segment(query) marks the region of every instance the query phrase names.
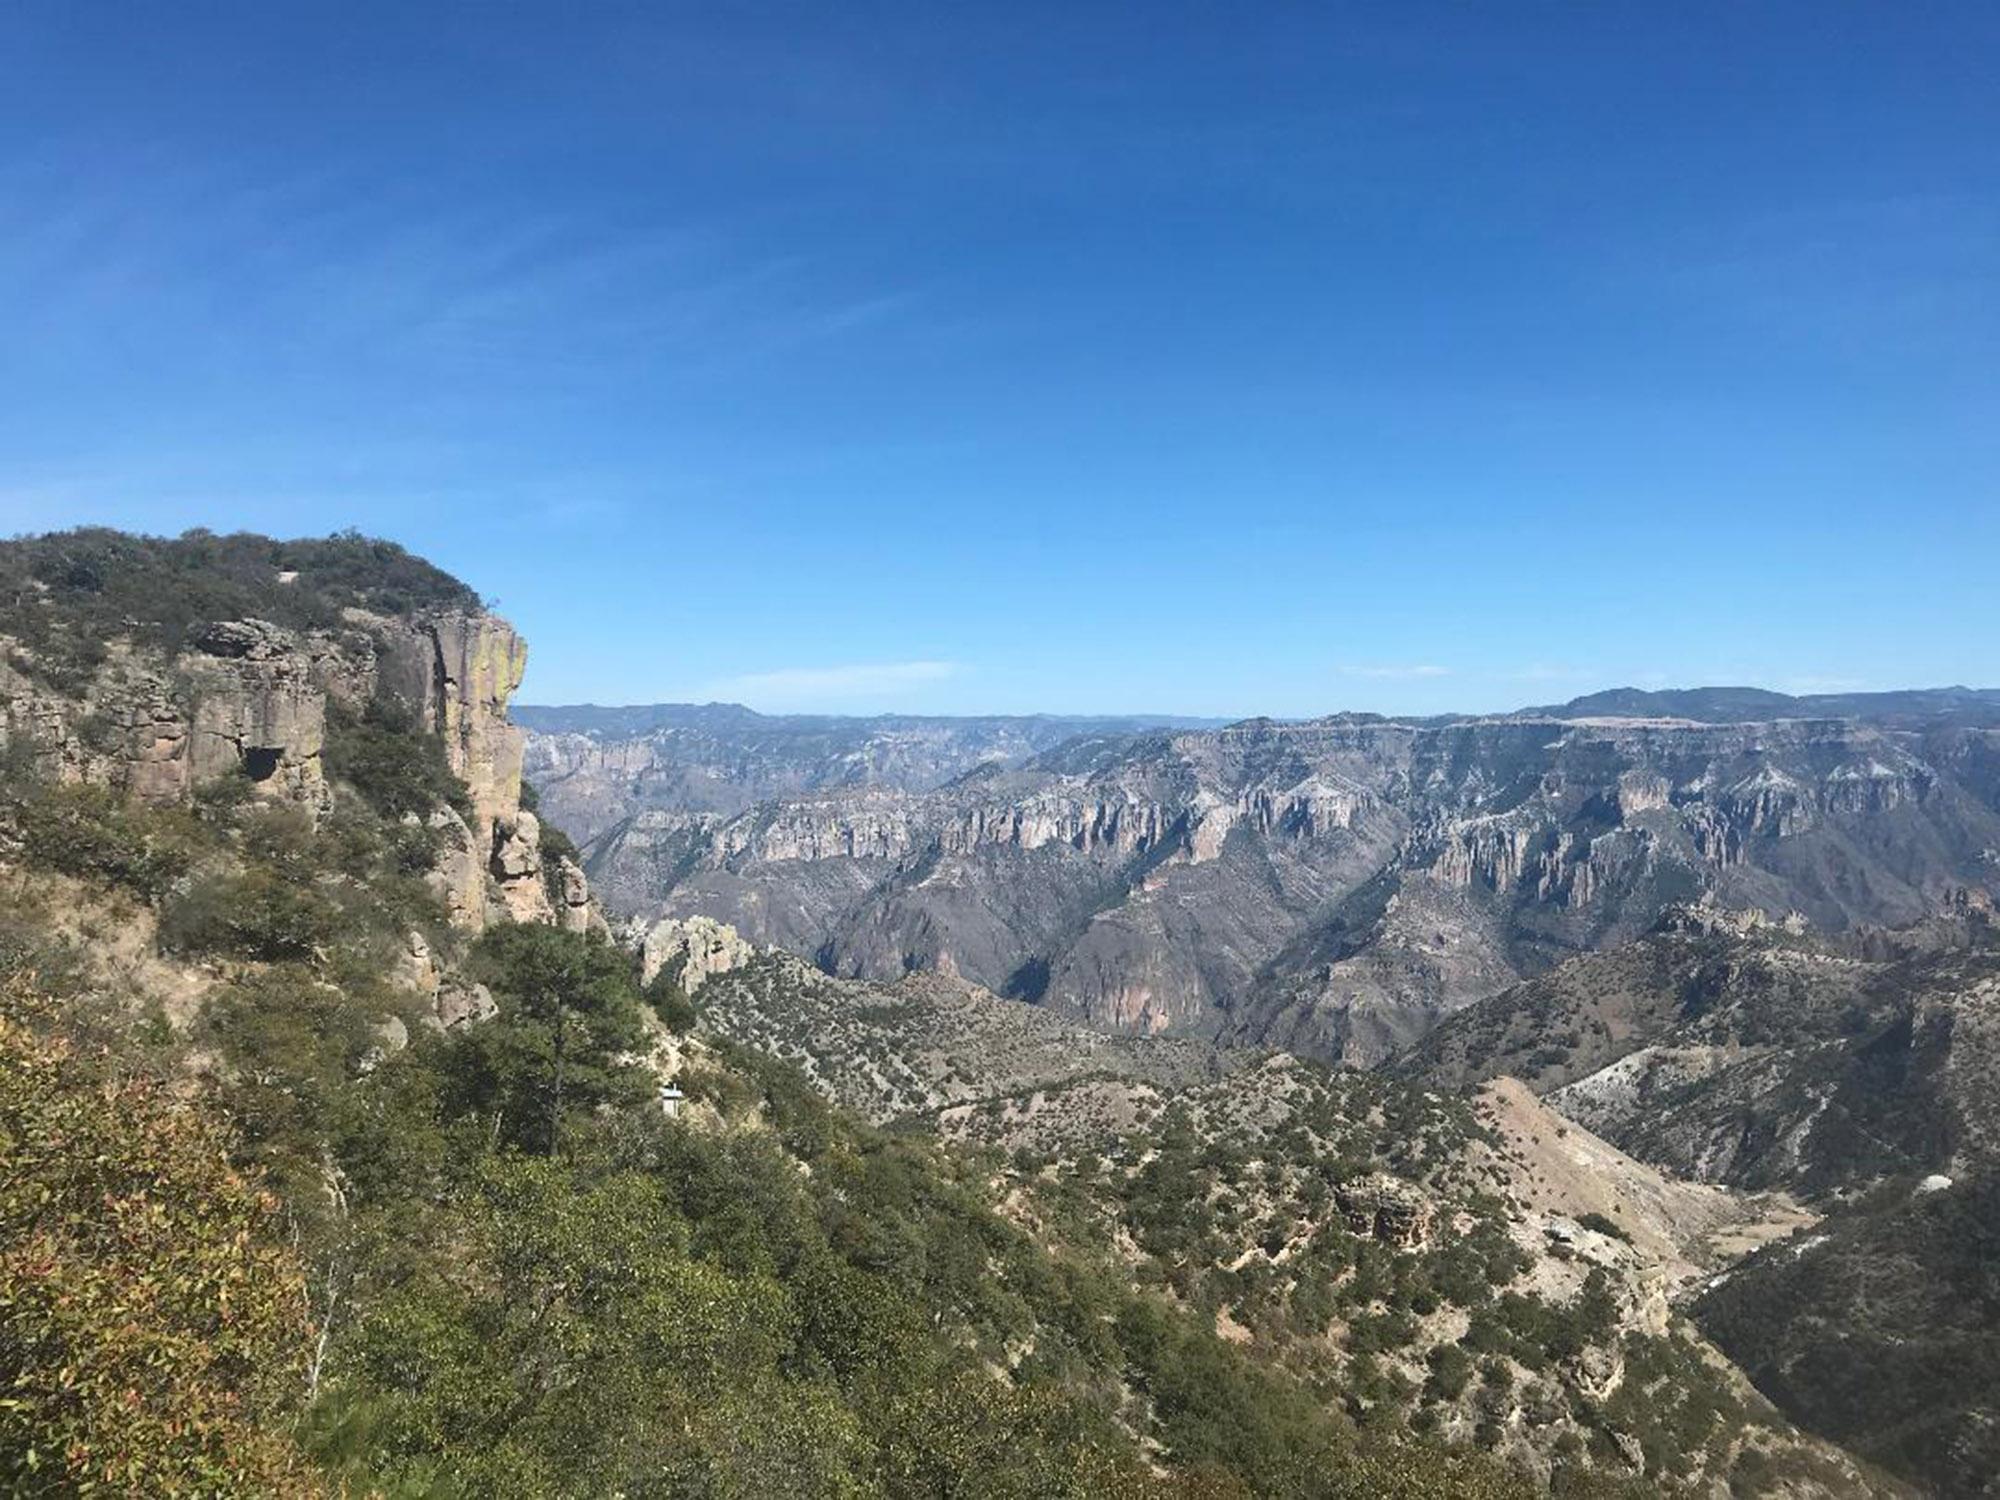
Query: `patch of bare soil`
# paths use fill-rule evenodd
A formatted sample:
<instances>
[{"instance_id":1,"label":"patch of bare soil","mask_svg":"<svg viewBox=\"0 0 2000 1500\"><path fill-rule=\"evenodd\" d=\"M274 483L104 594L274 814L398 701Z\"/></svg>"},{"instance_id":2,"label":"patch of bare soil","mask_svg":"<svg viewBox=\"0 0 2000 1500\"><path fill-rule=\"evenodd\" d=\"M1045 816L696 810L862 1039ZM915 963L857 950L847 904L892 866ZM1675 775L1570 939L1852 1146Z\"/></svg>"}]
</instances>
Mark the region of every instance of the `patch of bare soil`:
<instances>
[{"instance_id":1,"label":"patch of bare soil","mask_svg":"<svg viewBox=\"0 0 2000 1500\"><path fill-rule=\"evenodd\" d=\"M1515 1200L1527 1211L1577 1222L1593 1214L1616 1225L1636 1250L1659 1265L1674 1290L1735 1261L1758 1247L1816 1223L1818 1216L1784 1193L1746 1194L1676 1179L1632 1157L1553 1110L1519 1080L1503 1076L1484 1085L1477 1098L1478 1113L1500 1138L1500 1166Z\"/></svg>"}]
</instances>

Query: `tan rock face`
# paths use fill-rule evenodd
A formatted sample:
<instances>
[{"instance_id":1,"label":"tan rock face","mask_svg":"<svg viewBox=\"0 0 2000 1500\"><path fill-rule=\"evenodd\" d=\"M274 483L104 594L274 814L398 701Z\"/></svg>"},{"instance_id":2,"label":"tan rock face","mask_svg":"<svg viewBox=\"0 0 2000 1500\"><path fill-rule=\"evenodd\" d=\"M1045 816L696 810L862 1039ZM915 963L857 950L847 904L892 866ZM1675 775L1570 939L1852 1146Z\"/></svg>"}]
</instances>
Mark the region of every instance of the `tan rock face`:
<instances>
[{"instance_id":1,"label":"tan rock face","mask_svg":"<svg viewBox=\"0 0 2000 1500\"><path fill-rule=\"evenodd\" d=\"M739 935L735 928L703 916L659 921L647 934L642 950L642 980L648 983L670 964L680 961L682 987L692 995L707 979L741 966L755 956L756 949Z\"/></svg>"},{"instance_id":2,"label":"tan rock face","mask_svg":"<svg viewBox=\"0 0 2000 1500\"><path fill-rule=\"evenodd\" d=\"M494 918L557 923L579 932L600 925L582 869L565 861L549 890L543 878L539 823L519 806L524 736L508 719L508 704L525 671L526 644L506 621L480 612L443 612L402 619L350 610L340 631L301 633L255 618L208 625L175 659L116 641L92 683L68 697L15 669L0 649L0 744L31 747L44 773L64 781L98 783L150 801L174 802L223 775L245 774L262 793L322 813L331 799L322 763L330 698L358 710L379 695L405 705L422 729L440 735L450 767L467 785L473 810L469 820L442 808L430 817L440 848L428 881L456 927L476 932Z\"/></svg>"},{"instance_id":3,"label":"tan rock face","mask_svg":"<svg viewBox=\"0 0 2000 1500\"><path fill-rule=\"evenodd\" d=\"M381 685L418 712L420 722L443 739L449 766L467 784L474 811L474 827L483 837L518 808L523 754L523 735L507 718L508 703L526 671L527 645L507 622L495 616L453 613L395 622L384 643Z\"/></svg>"},{"instance_id":4,"label":"tan rock face","mask_svg":"<svg viewBox=\"0 0 2000 1500\"><path fill-rule=\"evenodd\" d=\"M312 679L312 658L299 636L263 621L249 620L215 624L200 636L179 663L193 685L193 711L188 754L191 782L196 785L239 770L277 795L312 807L324 806L327 794L321 761L325 737L325 694Z\"/></svg>"},{"instance_id":5,"label":"tan rock face","mask_svg":"<svg viewBox=\"0 0 2000 1500\"><path fill-rule=\"evenodd\" d=\"M487 881L485 863L479 853L475 835L455 811L442 807L431 814L429 824L438 839L438 850L433 867L426 877L427 884L441 902L453 927L476 932L484 928L487 914Z\"/></svg>"},{"instance_id":6,"label":"tan rock face","mask_svg":"<svg viewBox=\"0 0 2000 1500\"><path fill-rule=\"evenodd\" d=\"M0 729L9 743L21 737L34 745L45 772L65 781L85 781L116 787L151 802L180 801L198 785L226 774L246 773L263 793L319 810L328 797L320 762L325 738L325 693L315 678L316 664L338 650L327 637L305 637L260 620L241 620L212 625L172 662L115 641L96 678L72 698L60 695L9 668L0 669Z\"/></svg>"},{"instance_id":7,"label":"tan rock face","mask_svg":"<svg viewBox=\"0 0 2000 1500\"><path fill-rule=\"evenodd\" d=\"M490 869L505 916L514 921L547 923L557 919L543 879L539 820L531 813L518 809L512 816L495 824Z\"/></svg>"}]
</instances>

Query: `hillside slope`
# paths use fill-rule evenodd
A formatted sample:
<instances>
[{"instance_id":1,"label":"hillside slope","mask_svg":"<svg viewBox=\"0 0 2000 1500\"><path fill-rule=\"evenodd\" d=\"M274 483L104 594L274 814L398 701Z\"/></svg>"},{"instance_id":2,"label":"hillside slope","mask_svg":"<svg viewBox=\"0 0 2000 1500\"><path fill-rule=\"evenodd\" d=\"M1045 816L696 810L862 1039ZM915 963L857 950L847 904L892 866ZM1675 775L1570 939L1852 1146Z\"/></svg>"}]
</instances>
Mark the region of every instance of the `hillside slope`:
<instances>
[{"instance_id":1,"label":"hillside slope","mask_svg":"<svg viewBox=\"0 0 2000 1500\"><path fill-rule=\"evenodd\" d=\"M1042 1241L1066 1246L1117 1245L1137 1284L1161 1286L1258 1363L1315 1382L1369 1430L1419 1432L1500 1452L1543 1484L1579 1484L1588 1475L1632 1477L1653 1493L1701 1492L1734 1482L1743 1493L1856 1494L1897 1490L1826 1445L1799 1439L1674 1308L1675 1298L1758 1243L1811 1221L1789 1200L1674 1182L1559 1119L1517 1085L1468 1102L1280 1055L1203 1050L1181 1039L1109 1036L936 975L912 975L886 988L830 977L786 955L769 954L704 981L699 993L700 1031L796 1064L813 1088L904 1133L918 1128L1008 1152L1003 1211Z\"/></svg>"},{"instance_id":2,"label":"hillside slope","mask_svg":"<svg viewBox=\"0 0 2000 1500\"><path fill-rule=\"evenodd\" d=\"M1771 1246L1716 1279L1694 1307L1698 1321L1793 1419L1949 1495L1989 1494L2000 1480L2000 1311L1990 1274L2000 1162L2000 933L1984 900L1968 896L1952 912L1908 930L1827 937L1733 912L1679 912L1664 931L1618 950L1584 957L1455 1015L1394 1065L1409 1080L1445 1087L1513 1071L1530 1080L1548 1104L1646 1161L1692 1179L1799 1195L1825 1217L1812 1231Z\"/></svg>"}]
</instances>

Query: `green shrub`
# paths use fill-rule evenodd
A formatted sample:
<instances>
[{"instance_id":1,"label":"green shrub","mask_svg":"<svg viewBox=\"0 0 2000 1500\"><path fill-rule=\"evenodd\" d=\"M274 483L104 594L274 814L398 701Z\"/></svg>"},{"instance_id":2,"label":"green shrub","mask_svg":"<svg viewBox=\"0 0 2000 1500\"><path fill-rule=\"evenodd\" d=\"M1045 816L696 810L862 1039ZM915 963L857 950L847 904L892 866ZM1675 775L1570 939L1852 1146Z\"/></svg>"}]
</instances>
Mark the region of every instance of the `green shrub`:
<instances>
[{"instance_id":1,"label":"green shrub","mask_svg":"<svg viewBox=\"0 0 2000 1500\"><path fill-rule=\"evenodd\" d=\"M412 714L395 703L377 698L358 717L335 701L329 701L323 763L329 777L352 787L378 814L394 820L409 814L421 818L446 805L469 817L471 809L467 788L449 769L443 744L436 735L422 732Z\"/></svg>"},{"instance_id":2,"label":"green shrub","mask_svg":"<svg viewBox=\"0 0 2000 1500\"><path fill-rule=\"evenodd\" d=\"M1593 1211L1581 1215L1577 1221L1581 1227L1616 1239L1629 1244L1630 1238L1626 1231L1609 1218L1601 1213Z\"/></svg>"},{"instance_id":3,"label":"green shrub","mask_svg":"<svg viewBox=\"0 0 2000 1500\"><path fill-rule=\"evenodd\" d=\"M96 1494L302 1497L323 1492L286 1435L311 1337L301 1268L286 1244L277 1200L229 1164L230 1140L215 1124L153 1083L117 1077L97 1058L0 1013L0 1138L8 1164L0 1183L0 1488L21 1497Z\"/></svg>"},{"instance_id":4,"label":"green shrub","mask_svg":"<svg viewBox=\"0 0 2000 1500\"><path fill-rule=\"evenodd\" d=\"M644 998L671 1031L681 1034L691 1030L697 1019L697 1012L684 984L684 975L687 956L684 952L676 954L659 969L645 987Z\"/></svg>"},{"instance_id":5,"label":"green shrub","mask_svg":"<svg viewBox=\"0 0 2000 1500\"><path fill-rule=\"evenodd\" d=\"M346 532L328 538L284 541L248 534L222 536L196 529L176 538L134 536L99 527L0 541L0 633L23 643L14 664L64 692L75 694L109 656L107 642L128 637L173 654L206 623L257 617L294 629L341 629L343 608L356 605L381 614L402 615L427 607L476 608L479 600L463 583L392 543ZM278 577L287 570L298 575L288 583Z\"/></svg>"},{"instance_id":6,"label":"green shrub","mask_svg":"<svg viewBox=\"0 0 2000 1500\"><path fill-rule=\"evenodd\" d=\"M212 953L266 961L306 961L324 957L343 932L340 911L319 891L294 885L269 868L256 867L239 874L215 874L202 877L166 903L160 919L159 940L166 951L192 955Z\"/></svg>"},{"instance_id":7,"label":"green shrub","mask_svg":"<svg viewBox=\"0 0 2000 1500\"><path fill-rule=\"evenodd\" d=\"M32 784L16 789L3 806L29 862L67 874L122 887L150 901L163 897L190 870L199 830L185 812L133 804L110 790L91 786Z\"/></svg>"},{"instance_id":8,"label":"green shrub","mask_svg":"<svg viewBox=\"0 0 2000 1500\"><path fill-rule=\"evenodd\" d=\"M1429 1371L1424 1388L1427 1399L1455 1400L1463 1394L1470 1382L1473 1366L1470 1356L1458 1345L1448 1344L1435 1347L1426 1358Z\"/></svg>"}]
</instances>

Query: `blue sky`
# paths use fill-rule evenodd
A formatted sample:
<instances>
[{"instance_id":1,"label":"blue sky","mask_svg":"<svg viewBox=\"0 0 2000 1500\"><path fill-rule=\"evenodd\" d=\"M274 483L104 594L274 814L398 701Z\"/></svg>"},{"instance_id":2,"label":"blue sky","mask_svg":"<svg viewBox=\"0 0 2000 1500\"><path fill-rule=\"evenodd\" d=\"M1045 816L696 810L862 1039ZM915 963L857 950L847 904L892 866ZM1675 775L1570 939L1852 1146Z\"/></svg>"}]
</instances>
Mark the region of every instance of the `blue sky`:
<instances>
[{"instance_id":1,"label":"blue sky","mask_svg":"<svg viewBox=\"0 0 2000 1500\"><path fill-rule=\"evenodd\" d=\"M1612 685L1745 681L1792 688L2000 682L1994 608L2000 493L2000 8L1989 4L1096 5L126 4L16 0L0 12L0 531L95 523L316 534L351 525L400 539L491 594L531 639L530 700L740 699L766 708L1263 713L1508 707Z\"/></svg>"}]
</instances>

